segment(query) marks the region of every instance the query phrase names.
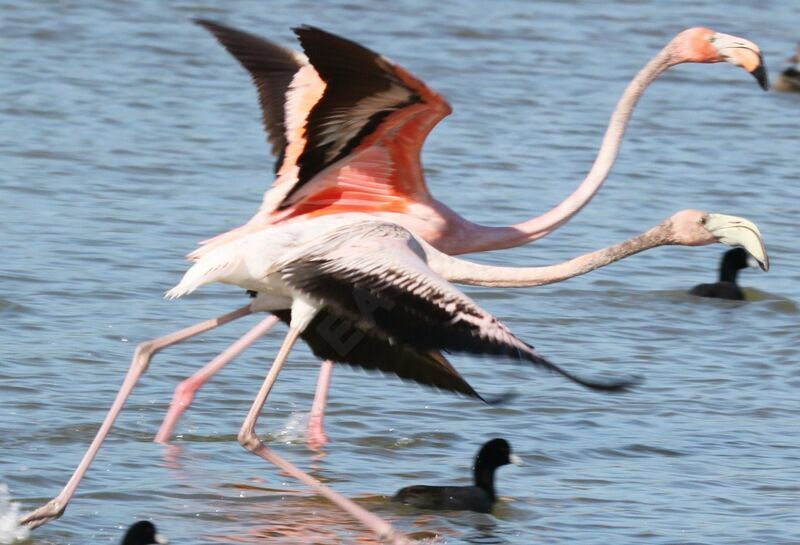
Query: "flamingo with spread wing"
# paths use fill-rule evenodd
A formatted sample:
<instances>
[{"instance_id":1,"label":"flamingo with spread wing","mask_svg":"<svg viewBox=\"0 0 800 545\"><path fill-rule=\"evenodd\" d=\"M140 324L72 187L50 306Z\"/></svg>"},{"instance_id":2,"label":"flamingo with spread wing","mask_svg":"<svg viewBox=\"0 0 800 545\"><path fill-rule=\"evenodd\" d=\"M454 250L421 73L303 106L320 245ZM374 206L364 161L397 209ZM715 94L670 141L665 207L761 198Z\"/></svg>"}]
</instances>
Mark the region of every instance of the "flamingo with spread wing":
<instances>
[{"instance_id":1,"label":"flamingo with spread wing","mask_svg":"<svg viewBox=\"0 0 800 545\"><path fill-rule=\"evenodd\" d=\"M419 156L426 136L452 110L446 100L400 66L354 42L308 26L296 30L305 55L284 48L256 36L208 21L200 21L249 72L258 90L264 124L276 161L277 177L256 215L245 225L204 242L189 258L198 259L219 245L265 227L288 220L346 212L362 212L403 225L440 250L452 255L517 246L542 238L566 222L590 201L609 174L634 107L647 86L670 66L687 62L711 63L725 61L747 69L766 88L766 74L759 48L750 41L698 27L681 32L636 75L616 106L594 165L581 185L565 201L543 215L509 227L487 227L470 222L430 195ZM245 348L238 342L234 350L212 360L206 367L178 385L168 413L155 439L167 443L176 423L204 383ZM308 443L316 448L327 441L322 422L333 369L330 357L323 362L309 420Z\"/></svg>"}]
</instances>

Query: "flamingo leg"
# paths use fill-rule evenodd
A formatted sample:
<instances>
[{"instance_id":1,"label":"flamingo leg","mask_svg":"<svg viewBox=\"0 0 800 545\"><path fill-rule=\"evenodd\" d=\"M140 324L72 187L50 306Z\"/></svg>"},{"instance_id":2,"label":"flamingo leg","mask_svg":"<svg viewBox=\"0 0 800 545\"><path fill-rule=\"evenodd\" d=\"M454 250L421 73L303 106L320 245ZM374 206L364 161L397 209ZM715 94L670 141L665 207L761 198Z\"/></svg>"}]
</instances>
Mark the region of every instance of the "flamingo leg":
<instances>
[{"instance_id":1,"label":"flamingo leg","mask_svg":"<svg viewBox=\"0 0 800 545\"><path fill-rule=\"evenodd\" d=\"M397 545L406 545L410 543L408 539L393 528L390 524L379 517L369 512L301 470L271 450L262 443L255 431L255 427L258 417L279 373L300 333L300 329L290 327L282 346L240 430L238 437L240 444L248 450L275 465L288 474L304 483L343 509L376 534L385 542Z\"/></svg>"},{"instance_id":2,"label":"flamingo leg","mask_svg":"<svg viewBox=\"0 0 800 545\"><path fill-rule=\"evenodd\" d=\"M36 528L62 516L81 480L91 464L133 388L147 368L152 358L158 351L252 313L249 305L232 312L194 325L153 340L146 341L138 345L123 384L93 441L66 485L57 496L41 507L29 513L20 519L20 524L26 525L30 528Z\"/></svg>"},{"instance_id":3,"label":"flamingo leg","mask_svg":"<svg viewBox=\"0 0 800 545\"><path fill-rule=\"evenodd\" d=\"M321 365L313 403L309 418L307 434L309 444L313 449L317 449L328 443L328 438L324 431L324 417L333 368L333 362L330 360L325 360Z\"/></svg>"},{"instance_id":4,"label":"flamingo leg","mask_svg":"<svg viewBox=\"0 0 800 545\"><path fill-rule=\"evenodd\" d=\"M258 324L212 360L196 373L179 384L174 391L174 395L167 414L154 440L155 442L165 444L169 442L173 431L178 421L191 404L195 394L200 388L225 366L238 356L258 339L265 334L279 321L276 316L271 315Z\"/></svg>"}]
</instances>

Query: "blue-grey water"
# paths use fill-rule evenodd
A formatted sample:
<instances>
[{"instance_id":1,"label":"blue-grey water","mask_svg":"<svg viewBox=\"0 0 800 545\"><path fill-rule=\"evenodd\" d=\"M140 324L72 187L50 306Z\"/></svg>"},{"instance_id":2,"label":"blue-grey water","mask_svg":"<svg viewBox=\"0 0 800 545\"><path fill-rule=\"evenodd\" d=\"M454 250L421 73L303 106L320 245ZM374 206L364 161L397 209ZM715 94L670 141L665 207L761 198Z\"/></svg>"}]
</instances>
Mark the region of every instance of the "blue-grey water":
<instances>
[{"instance_id":1,"label":"blue-grey water","mask_svg":"<svg viewBox=\"0 0 800 545\"><path fill-rule=\"evenodd\" d=\"M247 220L273 177L256 99L247 74L191 17L216 19L293 45L289 27L308 22L352 38L401 63L450 99L456 112L432 133L424 154L430 185L436 195L471 220L497 225L520 221L557 203L577 185L590 165L612 106L632 75L681 28L703 24L759 42L774 76L797 42L800 5L794 0L759 2L522 1L272 2L110 2L1 0L0 5L0 219L2 238L0 269L0 478L24 512L59 492L89 443L122 380L137 343L246 304L241 290L217 286L175 303L161 298L187 267L182 258L200 240ZM680 66L656 82L639 105L615 170L597 198L567 226L535 245L478 257L490 263L541 264L556 262L639 233L678 210L691 207L746 216L761 226L773 262L770 272L744 271L740 279L756 300L746 303L693 299L684 292L696 283L714 280L723 247L660 248L563 284L525 290L473 289L465 290L551 359L583 375L636 374L647 382L629 395L601 396L516 362L455 356L453 362L480 392L492 395L513 387L521 394L505 408L493 408L378 375L337 367L326 426L332 440L322 454L311 452L295 429L310 406L318 363L303 346L295 351L267 404L260 430L279 452L409 533L448 543L800 544L800 261L799 96L762 92L745 72L726 64ZM172 450L151 442L176 384L256 322L251 317L157 355L63 518L31 533L28 544L117 543L124 525L149 517L176 543L367 543L374 539L346 515L237 445L236 434L279 344L276 330L226 369L202 391L180 425ZM504 499L492 515L418 512L389 503L385 496L410 483L468 483L472 458L481 442L497 435L508 439L527 465L500 469L497 488Z\"/></svg>"}]
</instances>

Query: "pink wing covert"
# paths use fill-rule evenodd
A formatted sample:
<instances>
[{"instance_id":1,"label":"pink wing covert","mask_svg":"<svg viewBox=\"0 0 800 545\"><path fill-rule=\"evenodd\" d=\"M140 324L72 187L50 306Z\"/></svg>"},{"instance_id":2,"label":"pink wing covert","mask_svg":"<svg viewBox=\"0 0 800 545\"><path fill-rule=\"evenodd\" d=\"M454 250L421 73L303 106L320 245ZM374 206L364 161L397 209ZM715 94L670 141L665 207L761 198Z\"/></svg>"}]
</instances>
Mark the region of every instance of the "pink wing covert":
<instances>
[{"instance_id":1,"label":"pink wing covert","mask_svg":"<svg viewBox=\"0 0 800 545\"><path fill-rule=\"evenodd\" d=\"M342 212L406 211L410 204L433 200L425 182L420 155L425 139L434 126L452 111L446 100L404 69L378 54L351 41L306 25L295 30L306 55L290 51L261 38L214 23L197 21L210 30L228 51L249 71L258 91L265 127L277 161L277 178L265 195L260 210L247 224L206 241L189 258L196 259L213 247L256 229L291 218ZM276 106L279 98L283 108Z\"/></svg>"},{"instance_id":2,"label":"pink wing covert","mask_svg":"<svg viewBox=\"0 0 800 545\"><path fill-rule=\"evenodd\" d=\"M353 42L315 28L303 27L295 30L309 61L325 87L320 98L306 115L303 149L296 160L297 176L291 187L271 202L275 211L287 210L289 216L327 212L331 206L338 211L404 210L409 202L428 202L432 199L425 183L420 157L422 146L430 130L452 110L446 101L405 70L383 57Z\"/></svg>"}]
</instances>

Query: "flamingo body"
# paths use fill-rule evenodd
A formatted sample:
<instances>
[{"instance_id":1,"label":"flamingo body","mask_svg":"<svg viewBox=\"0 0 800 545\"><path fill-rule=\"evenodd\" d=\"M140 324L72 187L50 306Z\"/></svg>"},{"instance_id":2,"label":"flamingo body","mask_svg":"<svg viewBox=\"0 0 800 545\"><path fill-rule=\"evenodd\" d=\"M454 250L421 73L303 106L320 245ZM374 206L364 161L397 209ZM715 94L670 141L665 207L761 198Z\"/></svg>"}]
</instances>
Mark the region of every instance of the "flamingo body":
<instances>
[{"instance_id":1,"label":"flamingo body","mask_svg":"<svg viewBox=\"0 0 800 545\"><path fill-rule=\"evenodd\" d=\"M454 287L428 265L430 259L448 258L401 226L378 221L366 214L340 214L283 223L253 233L216 248L198 260L186 273L179 283L166 294L168 298L180 297L212 282L233 284L256 293L251 310L268 312L291 309L290 327L303 332L321 309L347 320L357 329L386 340L391 345L404 345L420 352L444 350L520 357L591 389L614 391L624 390L634 383L630 380L599 382L582 379L562 369L535 353L530 346L519 340L498 320ZM457 269L463 262L448 262L444 266ZM426 385L426 378L405 375Z\"/></svg>"}]
</instances>

